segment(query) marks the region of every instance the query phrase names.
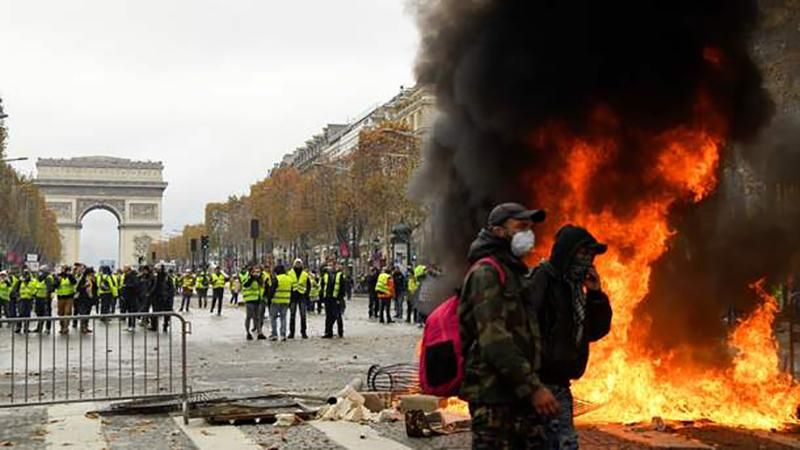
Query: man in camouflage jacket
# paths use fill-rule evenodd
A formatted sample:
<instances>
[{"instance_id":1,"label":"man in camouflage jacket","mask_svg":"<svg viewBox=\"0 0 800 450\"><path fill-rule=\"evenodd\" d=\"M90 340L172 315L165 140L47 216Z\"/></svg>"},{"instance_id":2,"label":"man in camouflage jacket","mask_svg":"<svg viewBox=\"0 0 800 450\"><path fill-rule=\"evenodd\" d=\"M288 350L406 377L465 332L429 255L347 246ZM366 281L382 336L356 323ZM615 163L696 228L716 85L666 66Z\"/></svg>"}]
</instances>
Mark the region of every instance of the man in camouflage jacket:
<instances>
[{"instance_id":1,"label":"man in camouflage jacket","mask_svg":"<svg viewBox=\"0 0 800 450\"><path fill-rule=\"evenodd\" d=\"M469 403L472 417L473 449L510 449L545 448L545 417L557 415L560 408L554 396L539 380L537 372L540 368L541 346L539 327L535 307L529 297L528 268L521 259L533 249L532 225L544 219L544 211L531 211L518 204L501 204L491 212L487 227L482 230L472 245L469 254L469 263L473 265L464 282L458 314L464 364L464 376L460 396ZM500 274L493 264L478 261L488 257L493 258L505 274Z\"/></svg>"}]
</instances>

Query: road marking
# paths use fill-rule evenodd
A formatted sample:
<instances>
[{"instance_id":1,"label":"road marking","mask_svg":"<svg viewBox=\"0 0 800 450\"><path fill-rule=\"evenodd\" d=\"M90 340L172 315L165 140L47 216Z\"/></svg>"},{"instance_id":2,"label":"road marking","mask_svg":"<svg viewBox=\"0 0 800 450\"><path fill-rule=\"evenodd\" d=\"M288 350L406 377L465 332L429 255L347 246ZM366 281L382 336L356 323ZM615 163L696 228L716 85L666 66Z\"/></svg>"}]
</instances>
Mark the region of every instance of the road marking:
<instances>
[{"instance_id":1,"label":"road marking","mask_svg":"<svg viewBox=\"0 0 800 450\"><path fill-rule=\"evenodd\" d=\"M62 448L66 446L90 450L99 450L108 448L108 445L102 433L102 425L100 417L89 418L85 413L96 409L96 405L84 403L74 404L55 405L47 408L48 420L46 426L45 444L47 448Z\"/></svg>"},{"instance_id":2,"label":"road marking","mask_svg":"<svg viewBox=\"0 0 800 450\"><path fill-rule=\"evenodd\" d=\"M207 425L203 419L190 419L189 424L185 425L183 422L183 417L176 416L172 418L180 428L199 450L219 450L223 449L238 450L263 450L263 448L255 443L246 435L235 426L227 425Z\"/></svg>"},{"instance_id":3,"label":"road marking","mask_svg":"<svg viewBox=\"0 0 800 450\"><path fill-rule=\"evenodd\" d=\"M308 423L324 433L329 438L341 446L349 450L372 450L376 449L387 450L413 450L408 447L396 441L381 436L374 430L368 426L346 421L312 421Z\"/></svg>"}]
</instances>

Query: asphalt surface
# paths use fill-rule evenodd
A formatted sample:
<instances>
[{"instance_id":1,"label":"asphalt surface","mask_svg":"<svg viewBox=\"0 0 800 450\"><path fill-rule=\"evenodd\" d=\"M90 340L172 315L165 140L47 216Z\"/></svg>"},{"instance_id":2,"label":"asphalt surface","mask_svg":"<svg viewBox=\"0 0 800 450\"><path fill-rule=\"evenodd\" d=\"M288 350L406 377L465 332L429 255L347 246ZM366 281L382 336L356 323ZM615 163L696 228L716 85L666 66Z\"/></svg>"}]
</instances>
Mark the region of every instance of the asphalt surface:
<instances>
[{"instance_id":1,"label":"asphalt surface","mask_svg":"<svg viewBox=\"0 0 800 450\"><path fill-rule=\"evenodd\" d=\"M367 318L365 298L357 297L349 304L345 315L345 337L322 340L324 321L323 315L309 314L307 339L280 341L245 340L244 308L225 304L221 317L195 308L182 316L191 323L191 334L187 335L187 382L194 392L214 390L221 395L230 395L289 391L321 396L333 394L355 377L365 378L370 366L414 362L421 331L416 325L403 323L381 324ZM108 402L94 401L84 403L20 407L0 409L0 446L15 448L38 448L203 449L469 449L471 436L469 432L424 439L407 438L403 422L365 425L341 422L312 422L285 428L262 424L211 426L196 418L186 425L179 418L162 415L99 416L85 413L106 406ZM130 334L121 323L112 321L107 324L95 323L93 335L81 337L73 330L69 336L42 335L42 365L39 369L39 335L28 335L28 401L65 398L68 384L70 398L112 397L134 391L141 395L147 383L148 394L180 392L181 352L179 328L174 321L171 333L146 332L142 327ZM703 448L760 449L800 449L800 439L790 432L754 432L707 425L686 427L668 432L653 431L647 426L587 425L579 427L582 449ZM0 338L0 406L10 404L12 332L2 328ZM14 401L24 402L25 335L14 335ZM67 350L69 346L69 370L65 370ZM55 374L53 378L53 347L55 351ZM43 381L39 397L39 373ZM147 354L147 370L142 366Z\"/></svg>"}]
</instances>

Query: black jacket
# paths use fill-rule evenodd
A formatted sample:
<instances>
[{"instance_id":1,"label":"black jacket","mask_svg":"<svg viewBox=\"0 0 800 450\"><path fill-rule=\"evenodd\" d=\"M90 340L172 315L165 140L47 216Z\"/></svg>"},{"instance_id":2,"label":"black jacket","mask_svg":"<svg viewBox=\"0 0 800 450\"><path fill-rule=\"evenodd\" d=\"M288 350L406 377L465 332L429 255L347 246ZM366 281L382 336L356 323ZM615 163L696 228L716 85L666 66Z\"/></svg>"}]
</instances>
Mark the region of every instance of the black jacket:
<instances>
[{"instance_id":1,"label":"black jacket","mask_svg":"<svg viewBox=\"0 0 800 450\"><path fill-rule=\"evenodd\" d=\"M584 329L580 342L576 342L576 328L571 287L565 276L575 253L581 245L596 241L585 229L577 227L572 227L558 235L549 260L540 265L533 276L533 301L537 304L543 350L540 377L543 383L562 385L568 385L570 381L581 377L585 371L589 354L589 343L603 338L610 330L612 312L608 297L601 291L588 291L586 297Z\"/></svg>"}]
</instances>

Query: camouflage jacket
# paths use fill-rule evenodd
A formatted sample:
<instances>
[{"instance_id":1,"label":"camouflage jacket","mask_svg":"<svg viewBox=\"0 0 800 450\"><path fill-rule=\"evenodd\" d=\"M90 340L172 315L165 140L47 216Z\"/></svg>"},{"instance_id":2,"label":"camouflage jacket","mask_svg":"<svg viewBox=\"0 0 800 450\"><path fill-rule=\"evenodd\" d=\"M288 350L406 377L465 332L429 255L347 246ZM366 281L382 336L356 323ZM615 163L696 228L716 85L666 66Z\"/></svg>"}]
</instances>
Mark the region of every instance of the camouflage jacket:
<instances>
[{"instance_id":1,"label":"camouflage jacket","mask_svg":"<svg viewBox=\"0 0 800 450\"><path fill-rule=\"evenodd\" d=\"M540 364L540 334L535 306L530 302L529 283L525 266L507 250L507 245L483 232L474 245L470 257L471 263L486 256L492 256L499 262L506 274L505 283L501 283L499 273L492 265L482 264L474 268L466 277L460 299L458 314L464 364L464 375L460 396L469 403L492 405L530 404L531 395L541 384L537 375Z\"/></svg>"}]
</instances>

